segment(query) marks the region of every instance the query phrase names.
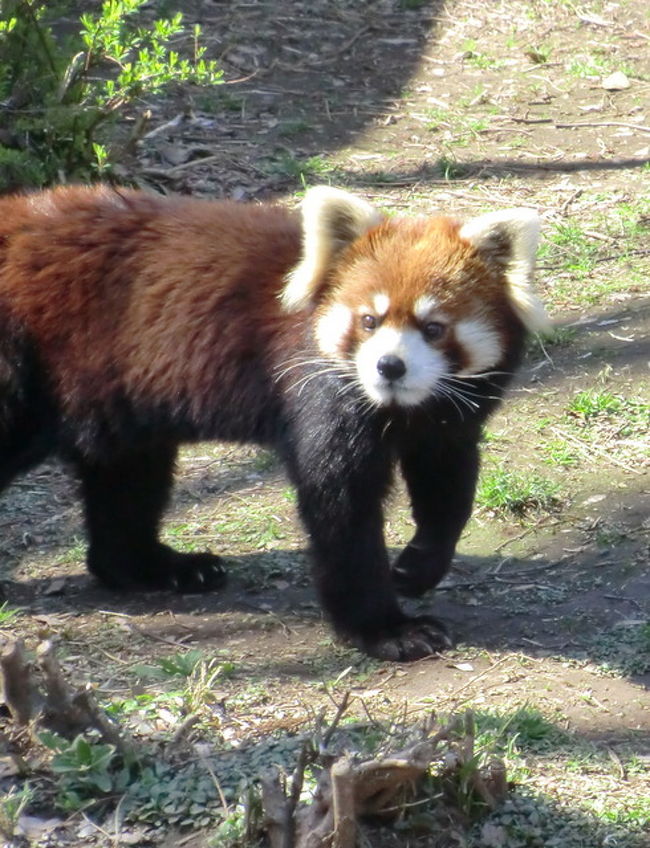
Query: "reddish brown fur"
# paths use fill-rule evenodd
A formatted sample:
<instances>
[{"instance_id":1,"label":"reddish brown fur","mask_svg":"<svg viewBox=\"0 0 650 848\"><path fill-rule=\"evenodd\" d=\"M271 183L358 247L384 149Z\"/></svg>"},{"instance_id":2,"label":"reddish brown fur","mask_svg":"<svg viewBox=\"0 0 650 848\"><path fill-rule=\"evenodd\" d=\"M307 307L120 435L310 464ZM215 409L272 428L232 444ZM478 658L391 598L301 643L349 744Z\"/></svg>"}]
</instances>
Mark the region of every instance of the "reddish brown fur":
<instances>
[{"instance_id":1,"label":"reddish brown fur","mask_svg":"<svg viewBox=\"0 0 650 848\"><path fill-rule=\"evenodd\" d=\"M465 317L477 307L484 308L494 303L494 312L500 313L507 300L504 278L494 266L487 267L472 246L458 236L459 223L450 218L440 217L428 219L389 219L357 241L347 253L337 276L341 286L332 288L329 298L335 301L341 291L343 300L351 306L360 305L370 292L389 291L393 313L402 317L405 324L411 320L413 303L420 295L433 293L453 318ZM344 285L349 276L354 276L355 286L350 288Z\"/></svg>"},{"instance_id":2,"label":"reddish brown fur","mask_svg":"<svg viewBox=\"0 0 650 848\"><path fill-rule=\"evenodd\" d=\"M433 295L441 306L441 310L452 322L472 317L485 317L502 336L504 349L508 349L512 334L520 332L520 325L508 297L504 269L500 264L487 264L472 245L459 237L459 222L445 216L426 219L388 219L359 239L345 253L333 279L333 284L325 297L324 308L339 301L356 313L372 304L373 294L390 292L390 308L385 322L397 326L416 325L412 307L421 295ZM444 342L453 352L453 359L463 365L466 354L450 333ZM347 340L348 351L361 339L354 327Z\"/></svg>"},{"instance_id":3,"label":"reddish brown fur","mask_svg":"<svg viewBox=\"0 0 650 848\"><path fill-rule=\"evenodd\" d=\"M89 385L95 402L119 390L142 399L176 402L181 397L189 397L195 406L207 397L214 404L214 357L218 349L220 387L226 397L238 375L235 365L263 346L277 323L287 323L277 299L284 274L298 259L300 244L299 220L280 207L201 203L187 199L163 200L151 195L107 188L61 188L49 195L0 199L0 240L9 243L3 255L5 271L0 277L0 297L35 339L70 415L87 400Z\"/></svg>"}]
</instances>

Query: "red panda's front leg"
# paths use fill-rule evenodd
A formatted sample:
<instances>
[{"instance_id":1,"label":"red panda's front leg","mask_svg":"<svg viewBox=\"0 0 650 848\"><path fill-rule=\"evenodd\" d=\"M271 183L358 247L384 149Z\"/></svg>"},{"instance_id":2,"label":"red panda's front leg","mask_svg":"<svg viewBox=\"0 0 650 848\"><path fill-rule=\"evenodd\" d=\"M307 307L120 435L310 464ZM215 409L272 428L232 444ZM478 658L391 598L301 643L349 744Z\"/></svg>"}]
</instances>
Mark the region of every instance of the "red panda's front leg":
<instances>
[{"instance_id":1,"label":"red panda's front leg","mask_svg":"<svg viewBox=\"0 0 650 848\"><path fill-rule=\"evenodd\" d=\"M451 645L443 624L432 616L409 617L400 609L392 582L387 551L384 543L382 501L389 484L390 466L369 455L361 460L362 450L344 452L342 446L330 445L330 450L319 455L313 443L309 461L301 469L290 463L297 490L301 517L310 535L315 582L323 606L336 631L369 655L385 660L409 661L433 654ZM355 442L353 434L348 432L351 444Z\"/></svg>"},{"instance_id":2,"label":"red panda's front leg","mask_svg":"<svg viewBox=\"0 0 650 848\"><path fill-rule=\"evenodd\" d=\"M405 596L416 597L437 585L449 570L459 537L471 514L479 467L478 433L456 433L452 439L440 431L422 441L410 441L401 458L402 470L411 500L412 511L416 526L416 533L393 565L393 581L398 591Z\"/></svg>"}]
</instances>

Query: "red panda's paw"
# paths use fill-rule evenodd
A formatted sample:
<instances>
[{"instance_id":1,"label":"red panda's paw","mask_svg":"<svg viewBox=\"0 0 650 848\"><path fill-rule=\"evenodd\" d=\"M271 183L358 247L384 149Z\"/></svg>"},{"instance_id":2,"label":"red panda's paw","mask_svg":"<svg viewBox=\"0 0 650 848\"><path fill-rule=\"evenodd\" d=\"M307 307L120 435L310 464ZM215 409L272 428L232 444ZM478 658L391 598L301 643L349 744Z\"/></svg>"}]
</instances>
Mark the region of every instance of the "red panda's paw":
<instances>
[{"instance_id":1,"label":"red panda's paw","mask_svg":"<svg viewBox=\"0 0 650 848\"><path fill-rule=\"evenodd\" d=\"M451 647L453 643L446 627L440 620L429 616L419 616L412 618L406 618L382 632L375 638L364 637L358 644L368 655L383 660L402 662L414 661L428 656L435 655Z\"/></svg>"},{"instance_id":2,"label":"red panda's paw","mask_svg":"<svg viewBox=\"0 0 650 848\"><path fill-rule=\"evenodd\" d=\"M130 549L91 546L87 559L88 570L106 587L118 591L137 591L170 590L185 594L206 592L218 589L225 583L226 574L220 557L209 553L180 553L161 543L156 543L149 550L134 552Z\"/></svg>"},{"instance_id":3,"label":"red panda's paw","mask_svg":"<svg viewBox=\"0 0 650 848\"><path fill-rule=\"evenodd\" d=\"M422 548L408 545L401 553L392 567L392 576L393 584L398 593L406 597L419 597L427 591L433 588L441 581L448 571L453 553L434 548Z\"/></svg>"},{"instance_id":4,"label":"red panda's paw","mask_svg":"<svg viewBox=\"0 0 650 848\"><path fill-rule=\"evenodd\" d=\"M226 581L226 573L220 557L209 553L181 553L171 550L171 561L169 567L170 588L180 594L189 594L202 593L215 590L223 586Z\"/></svg>"}]
</instances>

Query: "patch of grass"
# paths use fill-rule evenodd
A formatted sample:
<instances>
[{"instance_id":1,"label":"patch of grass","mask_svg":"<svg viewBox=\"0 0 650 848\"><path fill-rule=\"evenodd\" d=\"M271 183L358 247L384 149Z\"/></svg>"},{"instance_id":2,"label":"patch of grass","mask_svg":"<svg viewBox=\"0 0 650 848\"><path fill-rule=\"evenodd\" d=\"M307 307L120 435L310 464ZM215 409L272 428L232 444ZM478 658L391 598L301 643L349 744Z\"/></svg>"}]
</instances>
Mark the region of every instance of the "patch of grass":
<instances>
[{"instance_id":1,"label":"patch of grass","mask_svg":"<svg viewBox=\"0 0 650 848\"><path fill-rule=\"evenodd\" d=\"M598 526L595 531L594 538L596 545L600 548L608 548L619 544L627 538L627 534L622 528L606 524Z\"/></svg>"},{"instance_id":2,"label":"patch of grass","mask_svg":"<svg viewBox=\"0 0 650 848\"><path fill-rule=\"evenodd\" d=\"M642 798L635 800L626 800L621 803L617 803L614 805L608 804L607 800L603 800L593 805L594 812L604 821L617 824L630 825L650 831L650 799L646 798Z\"/></svg>"},{"instance_id":3,"label":"patch of grass","mask_svg":"<svg viewBox=\"0 0 650 848\"><path fill-rule=\"evenodd\" d=\"M575 222L556 224L554 230L548 234L546 239L540 247L539 256L541 262L550 264L554 268L566 271L579 278L583 278L592 273L596 265L599 247L595 240L586 235L581 225Z\"/></svg>"},{"instance_id":4,"label":"patch of grass","mask_svg":"<svg viewBox=\"0 0 650 848\"><path fill-rule=\"evenodd\" d=\"M0 627L11 625L22 615L22 610L19 608L15 608L9 607L8 602L5 602L0 605Z\"/></svg>"},{"instance_id":5,"label":"patch of grass","mask_svg":"<svg viewBox=\"0 0 650 848\"><path fill-rule=\"evenodd\" d=\"M14 845L13 838L16 834L16 827L21 816L33 798L33 791L29 784L24 784L19 790L12 786L0 801L0 836L7 840L8 845Z\"/></svg>"},{"instance_id":6,"label":"patch of grass","mask_svg":"<svg viewBox=\"0 0 650 848\"><path fill-rule=\"evenodd\" d=\"M284 539L286 535L279 518L275 515L270 515L263 511L258 513L254 508L242 517L232 518L216 525L217 532L225 537L234 538L238 547L243 550L244 543L250 550L267 550L273 547L278 540Z\"/></svg>"},{"instance_id":7,"label":"patch of grass","mask_svg":"<svg viewBox=\"0 0 650 848\"><path fill-rule=\"evenodd\" d=\"M617 235L633 242L632 247L636 245L639 238L646 238L650 228L650 197L641 197L632 202L620 203L615 208L612 215L608 215L607 222L615 230Z\"/></svg>"},{"instance_id":8,"label":"patch of grass","mask_svg":"<svg viewBox=\"0 0 650 848\"><path fill-rule=\"evenodd\" d=\"M524 51L526 56L535 64L546 64L548 61L552 53L552 49L549 45L541 44L531 45Z\"/></svg>"},{"instance_id":9,"label":"patch of grass","mask_svg":"<svg viewBox=\"0 0 650 848\"><path fill-rule=\"evenodd\" d=\"M547 751L568 740L568 735L542 714L538 709L525 705L512 712L480 712L476 713L477 739L477 747L503 754L512 753L515 749L540 752Z\"/></svg>"},{"instance_id":10,"label":"patch of grass","mask_svg":"<svg viewBox=\"0 0 650 848\"><path fill-rule=\"evenodd\" d=\"M619 674L634 675L646 674L650 669L650 620L632 620L620 624L608 631L598 636L590 647L590 654L600 662L605 669Z\"/></svg>"},{"instance_id":11,"label":"patch of grass","mask_svg":"<svg viewBox=\"0 0 650 848\"><path fill-rule=\"evenodd\" d=\"M606 390L594 389L589 389L577 393L567 406L567 415L576 420L585 428L603 424L616 425L615 436L620 437L647 435L650 424L650 403L638 398L630 398L614 394Z\"/></svg>"},{"instance_id":12,"label":"patch of grass","mask_svg":"<svg viewBox=\"0 0 650 848\"><path fill-rule=\"evenodd\" d=\"M217 89L208 89L201 91L194 95L193 100L194 104L198 110L211 114L215 114L223 111L241 114L245 104L245 98L233 94L224 87Z\"/></svg>"},{"instance_id":13,"label":"patch of grass","mask_svg":"<svg viewBox=\"0 0 650 848\"><path fill-rule=\"evenodd\" d=\"M260 473L272 470L279 465L279 460L277 454L272 451L260 449L255 455L252 461L252 465L255 471Z\"/></svg>"},{"instance_id":14,"label":"patch of grass","mask_svg":"<svg viewBox=\"0 0 650 848\"><path fill-rule=\"evenodd\" d=\"M307 182L311 179L320 178L333 173L333 166L321 156L313 156L306 159L298 158L291 153L284 151L267 163L266 170L273 175L280 175L293 178L303 183Z\"/></svg>"},{"instance_id":15,"label":"patch of grass","mask_svg":"<svg viewBox=\"0 0 650 848\"><path fill-rule=\"evenodd\" d=\"M576 339L577 331L574 327L559 326L553 328L549 331L541 335L541 342L548 347L563 347L568 346Z\"/></svg>"},{"instance_id":16,"label":"patch of grass","mask_svg":"<svg viewBox=\"0 0 650 848\"><path fill-rule=\"evenodd\" d=\"M424 110L424 115L428 120L430 122L426 124L426 128L430 131L436 131L445 127L449 127L450 123L450 113L448 109L441 107L431 107Z\"/></svg>"},{"instance_id":17,"label":"patch of grass","mask_svg":"<svg viewBox=\"0 0 650 848\"><path fill-rule=\"evenodd\" d=\"M491 467L484 470L480 477L476 498L478 506L482 509L492 511L501 516L513 515L521 518L532 511L550 510L557 505L559 486L546 478L534 472L528 473L513 471L499 467Z\"/></svg>"},{"instance_id":18,"label":"patch of grass","mask_svg":"<svg viewBox=\"0 0 650 848\"><path fill-rule=\"evenodd\" d=\"M473 39L467 39L463 45L464 54L463 58L476 67L480 69L495 69L502 66L502 61L494 57L482 52L478 48L478 43Z\"/></svg>"},{"instance_id":19,"label":"patch of grass","mask_svg":"<svg viewBox=\"0 0 650 848\"><path fill-rule=\"evenodd\" d=\"M620 411L622 407L622 403L621 399L606 391L587 390L577 393L568 406L569 413L578 417L583 421L587 421L598 416L612 414Z\"/></svg>"},{"instance_id":20,"label":"patch of grass","mask_svg":"<svg viewBox=\"0 0 650 848\"><path fill-rule=\"evenodd\" d=\"M84 539L75 538L73 545L66 551L57 558L57 563L62 564L70 564L82 562L84 561L86 555L87 545Z\"/></svg>"},{"instance_id":21,"label":"patch of grass","mask_svg":"<svg viewBox=\"0 0 650 848\"><path fill-rule=\"evenodd\" d=\"M479 84L472 89L469 93L459 98L456 102L459 107L466 109L470 108L475 109L477 105L485 105L488 101L488 91L484 85Z\"/></svg>"},{"instance_id":22,"label":"patch of grass","mask_svg":"<svg viewBox=\"0 0 650 848\"><path fill-rule=\"evenodd\" d=\"M569 63L566 69L568 75L578 78L585 78L599 76L610 72L613 67L611 60L607 56L600 54L583 54L574 56Z\"/></svg>"},{"instance_id":23,"label":"patch of grass","mask_svg":"<svg viewBox=\"0 0 650 848\"><path fill-rule=\"evenodd\" d=\"M446 156L443 156L438 159L437 168L445 180L449 180L462 179L468 176L471 170L468 166L462 164L453 159Z\"/></svg>"},{"instance_id":24,"label":"patch of grass","mask_svg":"<svg viewBox=\"0 0 650 848\"><path fill-rule=\"evenodd\" d=\"M281 137L285 137L290 138L308 131L312 128L310 122L304 119L297 119L293 120L288 120L281 123L278 128L278 135Z\"/></svg>"},{"instance_id":25,"label":"patch of grass","mask_svg":"<svg viewBox=\"0 0 650 848\"><path fill-rule=\"evenodd\" d=\"M575 450L563 440L559 439L553 439L544 444L542 448L547 455L546 462L550 464L566 468L578 466L580 460L579 456Z\"/></svg>"},{"instance_id":26,"label":"patch of grass","mask_svg":"<svg viewBox=\"0 0 650 848\"><path fill-rule=\"evenodd\" d=\"M478 117L454 114L442 107L433 107L425 110L423 114L428 121L426 128L431 132L445 131L445 144L451 146L466 146L472 141L483 131L489 127L489 121L484 117Z\"/></svg>"}]
</instances>

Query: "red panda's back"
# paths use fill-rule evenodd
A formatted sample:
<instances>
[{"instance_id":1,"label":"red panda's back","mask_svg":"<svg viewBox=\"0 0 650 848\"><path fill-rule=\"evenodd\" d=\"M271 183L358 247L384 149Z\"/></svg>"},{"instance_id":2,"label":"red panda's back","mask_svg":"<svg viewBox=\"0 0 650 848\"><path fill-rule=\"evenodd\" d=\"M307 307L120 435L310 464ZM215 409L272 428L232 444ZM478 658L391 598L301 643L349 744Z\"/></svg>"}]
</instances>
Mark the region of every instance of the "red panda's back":
<instances>
[{"instance_id":1,"label":"red panda's back","mask_svg":"<svg viewBox=\"0 0 650 848\"><path fill-rule=\"evenodd\" d=\"M128 189L66 187L47 192L0 200L0 309L7 310L34 342L60 396L69 406L82 405L92 389L94 403L118 391L141 395L189 391L188 375L201 374L234 345L241 344L245 328L252 344L254 324L272 324L276 317L279 291L284 273L296 261L300 248L299 227L290 214L276 207L204 202L181 198L170 199Z\"/></svg>"}]
</instances>

